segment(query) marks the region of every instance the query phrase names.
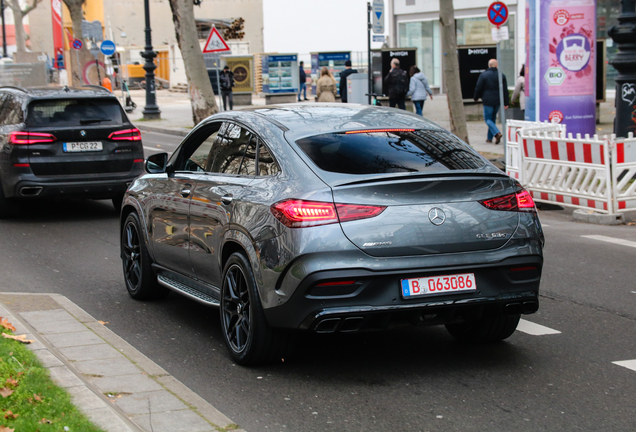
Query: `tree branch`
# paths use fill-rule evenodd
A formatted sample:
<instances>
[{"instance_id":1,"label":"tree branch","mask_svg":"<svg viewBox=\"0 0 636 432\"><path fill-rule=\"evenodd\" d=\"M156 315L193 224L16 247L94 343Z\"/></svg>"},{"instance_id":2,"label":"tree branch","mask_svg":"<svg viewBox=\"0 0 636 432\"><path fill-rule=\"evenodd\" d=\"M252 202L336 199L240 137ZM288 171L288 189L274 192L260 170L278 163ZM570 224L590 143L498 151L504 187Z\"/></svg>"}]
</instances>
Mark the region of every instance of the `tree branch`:
<instances>
[{"instance_id":1,"label":"tree branch","mask_svg":"<svg viewBox=\"0 0 636 432\"><path fill-rule=\"evenodd\" d=\"M22 11L23 15L23 16L28 14L30 12L37 7L37 5L43 0L32 0L32 3L29 5ZM16 1L18 0L14 0Z\"/></svg>"}]
</instances>

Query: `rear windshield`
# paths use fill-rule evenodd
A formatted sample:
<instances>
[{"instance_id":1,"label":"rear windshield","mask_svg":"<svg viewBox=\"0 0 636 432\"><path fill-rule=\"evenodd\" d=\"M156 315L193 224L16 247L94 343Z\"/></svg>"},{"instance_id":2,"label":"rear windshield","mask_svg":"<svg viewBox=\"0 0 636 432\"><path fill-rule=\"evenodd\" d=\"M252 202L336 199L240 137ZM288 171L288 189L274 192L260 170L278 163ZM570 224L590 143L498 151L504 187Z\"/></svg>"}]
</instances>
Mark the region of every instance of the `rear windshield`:
<instances>
[{"instance_id":1,"label":"rear windshield","mask_svg":"<svg viewBox=\"0 0 636 432\"><path fill-rule=\"evenodd\" d=\"M355 175L412 172L440 172L452 170L466 170L477 169L485 165L484 160L472 151L466 144L450 133L441 131L417 130L412 132L400 132L342 133L330 133L301 139L297 141L298 145L319 168L325 171Z\"/></svg>"},{"instance_id":2,"label":"rear windshield","mask_svg":"<svg viewBox=\"0 0 636 432\"><path fill-rule=\"evenodd\" d=\"M118 101L113 99L97 99L42 100L32 102L29 107L27 120L27 124L31 126L76 126L93 124L98 125L121 125L123 122L122 110Z\"/></svg>"}]
</instances>

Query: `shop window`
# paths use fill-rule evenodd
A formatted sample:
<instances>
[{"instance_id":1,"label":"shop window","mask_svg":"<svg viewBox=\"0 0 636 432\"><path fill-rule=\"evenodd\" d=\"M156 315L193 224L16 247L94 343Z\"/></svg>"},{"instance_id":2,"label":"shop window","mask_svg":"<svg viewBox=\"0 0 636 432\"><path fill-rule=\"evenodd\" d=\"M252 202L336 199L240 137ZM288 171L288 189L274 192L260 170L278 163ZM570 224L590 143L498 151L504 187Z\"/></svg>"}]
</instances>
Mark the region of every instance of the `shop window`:
<instances>
[{"instance_id":1,"label":"shop window","mask_svg":"<svg viewBox=\"0 0 636 432\"><path fill-rule=\"evenodd\" d=\"M439 23L436 19L431 21L426 21L402 23L399 24L399 46L404 48L411 47L417 48L417 65L427 78L430 85L441 86L441 59L440 54L441 46L439 28Z\"/></svg>"}]
</instances>

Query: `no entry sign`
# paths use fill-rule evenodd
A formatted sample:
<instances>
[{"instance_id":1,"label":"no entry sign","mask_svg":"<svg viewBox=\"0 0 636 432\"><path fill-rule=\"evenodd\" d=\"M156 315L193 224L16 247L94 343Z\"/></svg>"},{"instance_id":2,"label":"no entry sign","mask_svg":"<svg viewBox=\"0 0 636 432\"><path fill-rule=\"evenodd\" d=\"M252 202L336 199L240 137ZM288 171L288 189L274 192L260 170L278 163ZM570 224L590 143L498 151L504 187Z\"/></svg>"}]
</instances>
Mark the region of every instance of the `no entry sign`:
<instances>
[{"instance_id":1,"label":"no entry sign","mask_svg":"<svg viewBox=\"0 0 636 432\"><path fill-rule=\"evenodd\" d=\"M502 26L507 21L509 14L508 7L502 2L498 1L492 3L488 8L487 17L490 23L498 27Z\"/></svg>"}]
</instances>

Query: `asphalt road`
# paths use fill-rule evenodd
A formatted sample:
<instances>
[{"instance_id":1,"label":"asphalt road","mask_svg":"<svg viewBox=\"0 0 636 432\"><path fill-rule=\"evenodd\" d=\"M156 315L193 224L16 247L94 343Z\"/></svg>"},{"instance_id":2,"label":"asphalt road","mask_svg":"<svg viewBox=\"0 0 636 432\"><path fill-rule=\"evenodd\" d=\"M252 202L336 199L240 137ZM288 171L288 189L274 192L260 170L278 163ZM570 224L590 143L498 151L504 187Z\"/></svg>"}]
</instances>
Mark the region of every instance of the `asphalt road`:
<instances>
[{"instance_id":1,"label":"asphalt road","mask_svg":"<svg viewBox=\"0 0 636 432\"><path fill-rule=\"evenodd\" d=\"M541 211L547 240L540 312L526 317L523 327L504 343L482 346L456 344L443 328L410 327L383 332L321 337L309 334L299 342L296 355L279 364L256 368L234 366L223 345L217 311L173 294L163 301L137 302L127 297L119 258L118 217L109 201L72 201L56 203L29 204L20 219L0 221L0 291L62 293L175 376L249 432L266 431L567 431L636 431L636 371L612 362L636 360L636 288L634 266L636 255L636 226L604 227L571 222L567 211ZM144 146L172 152L180 138L144 133Z\"/></svg>"}]
</instances>

